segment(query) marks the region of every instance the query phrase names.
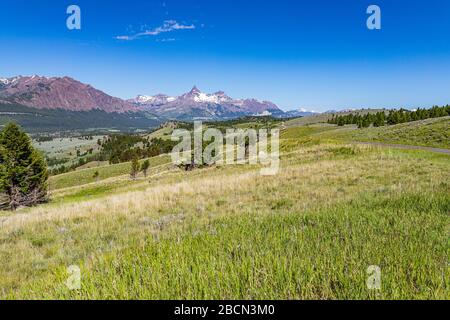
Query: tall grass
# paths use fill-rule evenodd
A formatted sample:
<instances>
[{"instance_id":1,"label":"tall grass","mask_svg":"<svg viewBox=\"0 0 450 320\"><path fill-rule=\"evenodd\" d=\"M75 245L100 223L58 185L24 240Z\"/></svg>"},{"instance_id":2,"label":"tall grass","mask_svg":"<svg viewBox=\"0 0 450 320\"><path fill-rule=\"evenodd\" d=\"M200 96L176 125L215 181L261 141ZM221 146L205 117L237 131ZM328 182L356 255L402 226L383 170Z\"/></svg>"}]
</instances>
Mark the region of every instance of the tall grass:
<instances>
[{"instance_id":1,"label":"tall grass","mask_svg":"<svg viewBox=\"0 0 450 320\"><path fill-rule=\"evenodd\" d=\"M446 231L449 226L445 218L450 208L447 195L442 190L438 193L403 194L390 198L363 197L352 203L315 211L263 214L252 212L244 215L223 217L201 226L191 223L169 229L161 238L149 237L143 244L96 258L84 266L82 273L83 285L81 291L70 291L63 285L67 275L64 269L58 269L53 276L37 283L23 291L21 297L31 298L122 299L447 299L449 292L449 279L446 275L448 252ZM366 270L371 265L378 265L382 269L382 290L369 290L366 285L367 275Z\"/></svg>"}]
</instances>

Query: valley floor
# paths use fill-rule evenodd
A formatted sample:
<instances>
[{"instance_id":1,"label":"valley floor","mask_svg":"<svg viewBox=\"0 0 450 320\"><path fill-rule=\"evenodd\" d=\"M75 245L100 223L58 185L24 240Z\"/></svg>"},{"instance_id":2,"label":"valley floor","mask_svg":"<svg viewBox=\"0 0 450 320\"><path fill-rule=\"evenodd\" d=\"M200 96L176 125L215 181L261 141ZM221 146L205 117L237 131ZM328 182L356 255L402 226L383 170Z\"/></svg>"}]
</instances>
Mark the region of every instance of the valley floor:
<instances>
[{"instance_id":1,"label":"valley floor","mask_svg":"<svg viewBox=\"0 0 450 320\"><path fill-rule=\"evenodd\" d=\"M259 166L238 166L216 167L186 172L173 168L167 156L153 159L149 177L132 181L127 178L125 165L100 167L102 180L94 181L90 169L55 177L52 181L52 203L14 213L0 213L0 298L43 299L446 299L450 296L448 270L449 247L448 242L450 203L450 155L418 150L406 150L354 143L354 133L339 136L334 126L292 127L283 131L281 146L281 169L279 175L266 177L259 175ZM69 276L67 268L73 264L81 268L81 289L70 291L66 285ZM378 266L381 271L381 290L370 290L367 286L369 266Z\"/></svg>"}]
</instances>

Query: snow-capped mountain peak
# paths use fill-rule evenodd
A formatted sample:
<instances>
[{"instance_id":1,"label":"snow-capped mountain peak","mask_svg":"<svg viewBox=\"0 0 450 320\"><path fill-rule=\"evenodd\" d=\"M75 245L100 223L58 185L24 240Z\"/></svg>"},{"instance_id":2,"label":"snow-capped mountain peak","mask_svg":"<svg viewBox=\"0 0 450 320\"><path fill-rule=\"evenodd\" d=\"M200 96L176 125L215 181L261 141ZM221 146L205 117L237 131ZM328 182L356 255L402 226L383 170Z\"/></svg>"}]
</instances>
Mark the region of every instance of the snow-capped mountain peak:
<instances>
[{"instance_id":1,"label":"snow-capped mountain peak","mask_svg":"<svg viewBox=\"0 0 450 320\"><path fill-rule=\"evenodd\" d=\"M177 98L180 99L185 99L192 100L197 103L218 104L229 101L233 100L222 91L219 91L213 94L204 93L199 89L195 86L191 89L191 91Z\"/></svg>"},{"instance_id":2,"label":"snow-capped mountain peak","mask_svg":"<svg viewBox=\"0 0 450 320\"><path fill-rule=\"evenodd\" d=\"M322 113L317 111L307 109L305 108L300 108L296 110L287 111L286 114L289 117L300 117L311 116L316 115Z\"/></svg>"},{"instance_id":3,"label":"snow-capped mountain peak","mask_svg":"<svg viewBox=\"0 0 450 320\"><path fill-rule=\"evenodd\" d=\"M15 82L19 79L19 77L16 77L12 78L0 78L0 84L7 85L9 85Z\"/></svg>"},{"instance_id":4,"label":"snow-capped mountain peak","mask_svg":"<svg viewBox=\"0 0 450 320\"><path fill-rule=\"evenodd\" d=\"M174 101L178 98L174 97L170 97L166 95L162 94L159 94L154 96L146 95L139 95L134 99L133 99L129 101L140 105L162 105Z\"/></svg>"},{"instance_id":5,"label":"snow-capped mountain peak","mask_svg":"<svg viewBox=\"0 0 450 320\"><path fill-rule=\"evenodd\" d=\"M217 104L230 101L233 100L224 93L225 92L220 91L213 94L206 94L202 92L198 93L194 98L195 102L208 103L213 103Z\"/></svg>"},{"instance_id":6,"label":"snow-capped mountain peak","mask_svg":"<svg viewBox=\"0 0 450 320\"><path fill-rule=\"evenodd\" d=\"M214 103L218 103L220 102L217 96L213 95L210 95L200 92L195 94L194 100L197 102Z\"/></svg>"},{"instance_id":7,"label":"snow-capped mountain peak","mask_svg":"<svg viewBox=\"0 0 450 320\"><path fill-rule=\"evenodd\" d=\"M142 95L138 95L135 100L136 102L141 103L145 103L150 102L154 100L154 97L152 96Z\"/></svg>"},{"instance_id":8,"label":"snow-capped mountain peak","mask_svg":"<svg viewBox=\"0 0 450 320\"><path fill-rule=\"evenodd\" d=\"M309 110L305 108L301 108L297 110L300 112L305 113L317 114L320 114L321 112L313 110Z\"/></svg>"},{"instance_id":9,"label":"snow-capped mountain peak","mask_svg":"<svg viewBox=\"0 0 450 320\"><path fill-rule=\"evenodd\" d=\"M265 101L262 102L255 99L234 99L228 96L222 91L218 91L212 94L202 92L195 85L190 91L177 97L170 97L166 95L148 96L140 96L132 100L135 104L156 114L170 118L193 119L224 119L257 114L282 114L282 112L275 104Z\"/></svg>"}]
</instances>

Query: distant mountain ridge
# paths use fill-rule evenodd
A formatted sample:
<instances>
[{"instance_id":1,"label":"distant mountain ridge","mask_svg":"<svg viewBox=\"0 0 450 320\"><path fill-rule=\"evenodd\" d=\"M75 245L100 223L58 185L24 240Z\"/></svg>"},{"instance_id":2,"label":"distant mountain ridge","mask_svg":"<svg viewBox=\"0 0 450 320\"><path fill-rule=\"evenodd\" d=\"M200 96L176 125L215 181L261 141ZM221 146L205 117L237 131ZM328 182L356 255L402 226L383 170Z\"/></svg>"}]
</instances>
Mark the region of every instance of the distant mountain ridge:
<instances>
[{"instance_id":1,"label":"distant mountain ridge","mask_svg":"<svg viewBox=\"0 0 450 320\"><path fill-rule=\"evenodd\" d=\"M237 118L243 116L264 115L283 116L284 112L273 103L268 101L261 101L254 99L233 99L221 91L211 94L202 93L196 86L187 93L177 97L160 94L153 96L140 95L134 99L126 100L111 96L89 85L68 77L44 77L35 75L33 76L19 76L11 78L0 78L0 101L3 105L14 104L38 109L63 110L74 112L84 112L99 110L108 113L136 113L145 112L152 113L163 120L221 120Z\"/></svg>"},{"instance_id":2,"label":"distant mountain ridge","mask_svg":"<svg viewBox=\"0 0 450 320\"><path fill-rule=\"evenodd\" d=\"M322 113L320 112L311 110L311 111L304 108L301 108L297 110L293 110L287 111L285 113L285 117L291 117L289 118L296 117L303 117L317 115Z\"/></svg>"},{"instance_id":3,"label":"distant mountain ridge","mask_svg":"<svg viewBox=\"0 0 450 320\"><path fill-rule=\"evenodd\" d=\"M172 97L167 95L161 94L154 96L139 96L134 99L128 101L133 103L137 107L165 118L177 120L219 120L236 118L244 116L265 115L281 116L284 112L278 106L271 102L267 101L261 101L254 99L234 99L225 94L222 90L212 94L203 93L195 86L189 92L177 97Z\"/></svg>"},{"instance_id":4,"label":"distant mountain ridge","mask_svg":"<svg viewBox=\"0 0 450 320\"><path fill-rule=\"evenodd\" d=\"M5 103L14 103L29 107L40 109L61 109L69 111L90 111L98 109L110 113L116 113L135 112L140 111L133 104L118 98L110 96L99 90L69 77L63 77L20 76L12 78L6 78L0 79L0 99Z\"/></svg>"}]
</instances>

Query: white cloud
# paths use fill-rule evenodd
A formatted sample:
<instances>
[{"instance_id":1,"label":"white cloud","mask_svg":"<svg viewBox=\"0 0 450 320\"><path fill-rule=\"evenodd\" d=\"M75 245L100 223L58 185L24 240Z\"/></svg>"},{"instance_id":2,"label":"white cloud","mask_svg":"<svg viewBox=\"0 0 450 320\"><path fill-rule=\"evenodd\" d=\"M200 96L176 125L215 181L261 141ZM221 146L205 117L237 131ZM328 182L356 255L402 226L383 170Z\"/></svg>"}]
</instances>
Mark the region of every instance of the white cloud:
<instances>
[{"instance_id":1,"label":"white cloud","mask_svg":"<svg viewBox=\"0 0 450 320\"><path fill-rule=\"evenodd\" d=\"M118 40L123 40L128 41L137 39L150 36L156 36L163 33L166 33L178 30L191 30L196 28L195 25L191 24L192 25L187 25L181 24L174 20L165 20L162 26L149 30L144 31L133 35L126 35L116 36L117 41Z\"/></svg>"},{"instance_id":2,"label":"white cloud","mask_svg":"<svg viewBox=\"0 0 450 320\"><path fill-rule=\"evenodd\" d=\"M174 38L162 38L164 39L157 40L155 41L162 42L173 42L177 40Z\"/></svg>"}]
</instances>

